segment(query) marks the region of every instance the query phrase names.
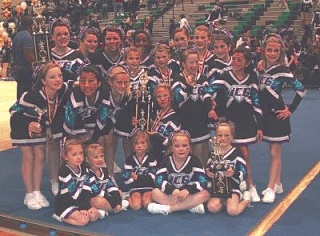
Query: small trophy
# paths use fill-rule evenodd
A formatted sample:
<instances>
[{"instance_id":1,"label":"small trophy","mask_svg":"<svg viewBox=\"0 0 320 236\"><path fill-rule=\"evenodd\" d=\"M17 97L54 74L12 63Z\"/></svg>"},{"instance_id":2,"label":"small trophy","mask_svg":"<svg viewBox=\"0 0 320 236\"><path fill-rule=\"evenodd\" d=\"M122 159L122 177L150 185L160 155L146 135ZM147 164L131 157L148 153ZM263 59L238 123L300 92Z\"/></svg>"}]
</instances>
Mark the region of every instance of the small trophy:
<instances>
[{"instance_id":1,"label":"small trophy","mask_svg":"<svg viewBox=\"0 0 320 236\"><path fill-rule=\"evenodd\" d=\"M42 117L47 111L48 110L44 109L42 110L36 107L34 108L36 113L38 114L37 119L38 127L41 127L41 124L40 124ZM45 133L43 131L40 133L31 133L31 137L34 138L36 138L45 137Z\"/></svg>"},{"instance_id":2,"label":"small trophy","mask_svg":"<svg viewBox=\"0 0 320 236\"><path fill-rule=\"evenodd\" d=\"M209 171L210 171L214 174L214 178L211 179L212 185L212 195L213 197L222 198L227 198L231 197L232 194L230 184L230 178L224 176L224 171L225 171L233 164L231 161L227 160L223 160L223 156L220 145L215 136L214 139L210 140L212 145L213 149L210 153L211 162L210 163L208 167Z\"/></svg>"},{"instance_id":3,"label":"small trophy","mask_svg":"<svg viewBox=\"0 0 320 236\"><path fill-rule=\"evenodd\" d=\"M33 28L33 35L32 33L33 40L35 57L35 61L36 65L43 64L44 64L51 61L51 53L49 41L50 34L49 33L49 26L45 21L46 19L42 14L45 8L46 7L40 3L42 2L38 1L33 7L33 11L35 14Z\"/></svg>"}]
</instances>

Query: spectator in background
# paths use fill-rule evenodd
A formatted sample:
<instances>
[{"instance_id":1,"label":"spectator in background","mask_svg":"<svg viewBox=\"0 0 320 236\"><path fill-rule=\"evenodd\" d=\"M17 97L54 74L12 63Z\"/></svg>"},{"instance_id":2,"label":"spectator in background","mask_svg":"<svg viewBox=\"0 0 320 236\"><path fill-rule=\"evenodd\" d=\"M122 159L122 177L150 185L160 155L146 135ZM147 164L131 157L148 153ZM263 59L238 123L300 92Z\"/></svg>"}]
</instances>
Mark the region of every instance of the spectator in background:
<instances>
[{"instance_id":1,"label":"spectator in background","mask_svg":"<svg viewBox=\"0 0 320 236\"><path fill-rule=\"evenodd\" d=\"M311 0L302 0L301 4L300 2L300 7L299 12L300 10L301 20L302 26L306 25L308 22L308 16L310 13L313 6L313 1Z\"/></svg>"},{"instance_id":2,"label":"spectator in background","mask_svg":"<svg viewBox=\"0 0 320 236\"><path fill-rule=\"evenodd\" d=\"M17 33L13 40L12 48L13 62L13 76L17 83L17 99L19 99L22 94L27 91L30 91L32 84L32 77L33 71L32 64L35 60L34 51L33 40L31 35L32 31L33 19L30 15L24 15L21 19L21 31Z\"/></svg>"},{"instance_id":3,"label":"spectator in background","mask_svg":"<svg viewBox=\"0 0 320 236\"><path fill-rule=\"evenodd\" d=\"M123 15L123 0L114 0L114 6L115 18L117 18Z\"/></svg>"},{"instance_id":4,"label":"spectator in background","mask_svg":"<svg viewBox=\"0 0 320 236\"><path fill-rule=\"evenodd\" d=\"M185 15L186 14L181 14L180 17L181 18L180 23L180 28L184 28L190 33L192 30L188 21Z\"/></svg>"},{"instance_id":5,"label":"spectator in background","mask_svg":"<svg viewBox=\"0 0 320 236\"><path fill-rule=\"evenodd\" d=\"M169 39L172 39L173 34L176 28L178 27L176 21L175 23L174 18L172 18L171 20L170 18L169 31Z\"/></svg>"}]
</instances>

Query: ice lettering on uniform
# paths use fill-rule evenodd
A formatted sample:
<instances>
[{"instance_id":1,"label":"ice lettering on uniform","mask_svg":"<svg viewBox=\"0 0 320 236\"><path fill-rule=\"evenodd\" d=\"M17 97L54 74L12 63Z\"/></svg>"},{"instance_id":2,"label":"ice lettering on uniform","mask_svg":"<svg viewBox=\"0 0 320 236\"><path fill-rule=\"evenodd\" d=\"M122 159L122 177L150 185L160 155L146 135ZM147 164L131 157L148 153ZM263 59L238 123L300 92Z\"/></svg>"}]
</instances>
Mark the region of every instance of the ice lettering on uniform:
<instances>
[{"instance_id":1,"label":"ice lettering on uniform","mask_svg":"<svg viewBox=\"0 0 320 236\"><path fill-rule=\"evenodd\" d=\"M272 87L272 85L274 81L273 77L269 74L263 74L259 76L259 81L260 81L259 85L261 90L262 90L266 87Z\"/></svg>"},{"instance_id":2,"label":"ice lettering on uniform","mask_svg":"<svg viewBox=\"0 0 320 236\"><path fill-rule=\"evenodd\" d=\"M133 172L134 172L138 175L146 175L148 172L148 168L144 167L140 167L136 166L135 168L134 166Z\"/></svg>"},{"instance_id":3,"label":"ice lettering on uniform","mask_svg":"<svg viewBox=\"0 0 320 236\"><path fill-rule=\"evenodd\" d=\"M245 99L245 98L250 96L250 91L251 91L250 87L249 87L245 85L232 85L229 91L229 97L233 97L234 99L240 103L241 101Z\"/></svg>"},{"instance_id":4,"label":"ice lettering on uniform","mask_svg":"<svg viewBox=\"0 0 320 236\"><path fill-rule=\"evenodd\" d=\"M90 106L86 107L81 107L79 110L79 114L83 119L88 118L94 116L97 112L98 108Z\"/></svg>"},{"instance_id":5,"label":"ice lettering on uniform","mask_svg":"<svg viewBox=\"0 0 320 236\"><path fill-rule=\"evenodd\" d=\"M189 174L181 173L171 173L169 176L169 182L171 182L176 188L180 188L184 186L190 182L191 176Z\"/></svg>"}]
</instances>

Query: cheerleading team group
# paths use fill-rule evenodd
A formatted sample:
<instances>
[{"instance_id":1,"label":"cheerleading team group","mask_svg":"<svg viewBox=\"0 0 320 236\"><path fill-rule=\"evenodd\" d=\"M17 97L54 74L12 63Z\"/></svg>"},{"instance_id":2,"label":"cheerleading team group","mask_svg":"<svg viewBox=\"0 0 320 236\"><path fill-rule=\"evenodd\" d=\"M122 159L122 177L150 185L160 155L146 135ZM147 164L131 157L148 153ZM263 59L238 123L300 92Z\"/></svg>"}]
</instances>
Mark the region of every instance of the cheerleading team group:
<instances>
[{"instance_id":1,"label":"cheerleading team group","mask_svg":"<svg viewBox=\"0 0 320 236\"><path fill-rule=\"evenodd\" d=\"M152 44L150 34L143 30L136 30L125 38L121 30L115 27L105 28L102 34L103 42L100 46L98 30L88 27L81 29L79 36L79 49L69 48L70 28L66 20L58 19L51 24L51 35L55 46L51 49L54 60L34 69L34 84L19 97L10 109L10 119L12 144L20 148L22 157L21 173L26 192L24 202L29 209L37 210L51 205L41 191L41 186L45 164L48 171L52 192L55 196L53 217L57 220L72 225L82 226L105 217L110 212L119 212L127 208L138 210L142 208L153 214L165 214L187 210L196 214L217 213L225 208L230 216L240 215L251 202L273 203L277 195L284 192L281 180L281 144L290 140L290 117L306 94L304 86L298 81L285 64L285 52L282 38L277 34L266 35L262 45L262 53L258 71L253 65L251 50L245 47L233 48L233 41L229 34L223 31L211 35L207 27L203 25L196 27L192 41L186 29L177 28L172 36L173 48L164 43ZM252 174L249 146L262 140L270 144L270 170L265 190L260 195L257 191ZM227 197L212 195L212 184L217 172L230 179L231 194ZM220 155L231 164L224 170L212 170L213 157L211 147L212 133L219 146ZM120 189L114 177L119 171L115 164L115 154L120 139L122 143L125 163L120 171L127 190ZM281 94L284 84L293 88L296 94L290 105L286 105ZM147 123L151 125L147 129L136 109L140 106L146 108L146 102L150 107Z\"/></svg>"}]
</instances>

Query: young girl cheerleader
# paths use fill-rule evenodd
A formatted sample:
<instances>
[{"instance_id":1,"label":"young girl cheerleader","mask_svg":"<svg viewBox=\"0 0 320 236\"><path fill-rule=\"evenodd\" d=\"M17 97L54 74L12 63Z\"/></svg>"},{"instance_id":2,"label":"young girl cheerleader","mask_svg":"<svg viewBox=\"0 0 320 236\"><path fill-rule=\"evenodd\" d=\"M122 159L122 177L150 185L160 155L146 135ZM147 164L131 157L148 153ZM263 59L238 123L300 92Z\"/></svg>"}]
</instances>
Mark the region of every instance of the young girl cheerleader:
<instances>
[{"instance_id":1,"label":"young girl cheerleader","mask_svg":"<svg viewBox=\"0 0 320 236\"><path fill-rule=\"evenodd\" d=\"M120 212L128 206L128 201L124 200L122 202L122 193L116 185L112 180L109 175L106 166L104 153L104 149L102 145L91 141L84 141L84 148L85 158L89 166L90 184L93 196L91 198L90 203L92 207L99 209L99 213L100 219L102 218L110 212Z\"/></svg>"},{"instance_id":2,"label":"young girl cheerleader","mask_svg":"<svg viewBox=\"0 0 320 236\"><path fill-rule=\"evenodd\" d=\"M160 83L157 87L154 92L154 99L157 104L156 104L159 109L156 113L156 117L153 120L152 126L150 131L148 132L150 136L151 142L151 148L150 152L156 159L159 165L161 163L164 155L164 153L167 148L168 143L170 134L173 132L180 130L181 127L180 120L177 113L173 110L173 95L171 89L169 85L164 83Z\"/></svg>"},{"instance_id":3,"label":"young girl cheerleader","mask_svg":"<svg viewBox=\"0 0 320 236\"><path fill-rule=\"evenodd\" d=\"M107 73L110 68L120 63L123 59L123 55L122 51L123 47L123 36L122 32L119 28L113 27L106 27L103 32L102 34L103 38L103 47L98 48L95 53L90 56L89 58L91 63L95 65L99 65L101 68L104 76L107 76Z\"/></svg>"},{"instance_id":4,"label":"young girl cheerleader","mask_svg":"<svg viewBox=\"0 0 320 236\"><path fill-rule=\"evenodd\" d=\"M134 125L132 123L132 118L135 117L135 112L137 100L136 96L140 96L142 83L141 82L141 78L146 72L146 68L140 65L141 59L141 54L138 48L134 47L129 47L131 48L126 48L124 56L124 62L128 69L130 77L130 88L128 92L130 95L131 99L125 109L121 113L115 126L115 132L119 135L124 138L123 141L123 145L126 157L128 157L132 152L131 144L130 142L130 138L134 129ZM148 89L148 84L146 90L152 93L152 91Z\"/></svg>"},{"instance_id":5,"label":"young girl cheerleader","mask_svg":"<svg viewBox=\"0 0 320 236\"><path fill-rule=\"evenodd\" d=\"M150 66L148 70L149 82L150 87L154 90L157 85L161 83L165 83L171 86L173 82L173 77L172 62L170 59L170 49L168 45L164 44L158 44L154 47L153 52L153 56L154 64Z\"/></svg>"},{"instance_id":6,"label":"young girl cheerleader","mask_svg":"<svg viewBox=\"0 0 320 236\"><path fill-rule=\"evenodd\" d=\"M207 190L207 179L202 165L198 158L191 154L191 139L187 131L180 131L179 132L173 133L170 142L168 149L170 153L163 161L160 165L156 174L155 184L156 188L152 190L152 200L155 202L148 204L148 211L153 214L166 214L177 211L189 210L193 213L204 214L205 212L203 204L205 202L209 199L209 194Z\"/></svg>"},{"instance_id":7,"label":"young girl cheerleader","mask_svg":"<svg viewBox=\"0 0 320 236\"><path fill-rule=\"evenodd\" d=\"M208 115L208 110L201 99L202 94L201 89L201 85L206 82L207 78L204 76L198 73L198 53L193 49L187 49L181 53L181 59L182 71L174 84L172 88L174 95L175 101L178 107L177 112L180 118L181 124L181 128L188 131L191 135L192 149L192 153L200 159L204 166L207 162L209 151L208 141L210 137L207 125ZM189 114L197 114L191 116Z\"/></svg>"},{"instance_id":8,"label":"young girl cheerleader","mask_svg":"<svg viewBox=\"0 0 320 236\"><path fill-rule=\"evenodd\" d=\"M219 91L223 94L226 101L225 108L225 114L226 118L235 124L235 133L233 141L233 145L238 145L247 164L248 174L247 183L252 196L252 202L259 202L260 198L256 191L253 181L250 160L250 155L248 145L262 140L262 112L260 108L260 102L258 94L257 76L251 64L252 58L251 50L241 47L236 49L232 57L232 69L223 73L220 78L214 81L213 86L216 86L217 91ZM209 112L209 118L216 117L214 109Z\"/></svg>"},{"instance_id":9,"label":"young girl cheerleader","mask_svg":"<svg viewBox=\"0 0 320 236\"><path fill-rule=\"evenodd\" d=\"M121 65L117 65L117 66L110 68L108 76L107 81L110 87L109 95L109 99L103 102L109 105L107 115L108 113L108 120L106 126L102 127L101 133L104 137L105 157L109 175L112 177L114 173L114 159L118 141L118 137L114 131L114 125L119 121L120 114L127 105L128 101L127 90L128 92L130 82L129 79L129 75L127 69Z\"/></svg>"},{"instance_id":10,"label":"young girl cheerleader","mask_svg":"<svg viewBox=\"0 0 320 236\"><path fill-rule=\"evenodd\" d=\"M219 150L221 153L223 161L229 161L230 164L227 170L222 172L225 177L230 179L231 197L226 199L223 198L211 197L207 203L208 211L212 213L217 213L226 207L227 213L232 216L236 216L242 213L251 202L251 196L249 190L242 193L239 186L239 182L244 181L247 175L246 163L242 157L241 151L232 145L232 141L234 134L235 128L233 124L228 121L219 121L216 126L216 131L215 135ZM209 158L206 172L209 178L214 178L216 173L210 167L214 162L213 158Z\"/></svg>"},{"instance_id":11,"label":"young girl cheerleader","mask_svg":"<svg viewBox=\"0 0 320 236\"><path fill-rule=\"evenodd\" d=\"M124 167L123 175L125 184L129 187L130 197L128 198L130 206L133 210L138 210L142 207L147 208L148 204L152 201L152 197L151 192L154 186L154 182L156 171L157 161L148 152L150 141L149 136L147 132L138 129L132 138L132 144L134 153L127 158Z\"/></svg>"},{"instance_id":12,"label":"young girl cheerleader","mask_svg":"<svg viewBox=\"0 0 320 236\"><path fill-rule=\"evenodd\" d=\"M137 30L136 29L132 36L133 40L133 44L140 52L140 60L141 65L148 67L149 66L153 64L153 59L151 54L152 48L152 39L150 33L150 32L140 29Z\"/></svg>"},{"instance_id":13,"label":"young girl cheerleader","mask_svg":"<svg viewBox=\"0 0 320 236\"><path fill-rule=\"evenodd\" d=\"M81 52L84 57L85 58L89 58L96 50L98 46L99 40L98 42L99 38L98 29L91 27L85 26L80 29L80 32L78 36L80 41L78 51Z\"/></svg>"},{"instance_id":14,"label":"young girl cheerleader","mask_svg":"<svg viewBox=\"0 0 320 236\"><path fill-rule=\"evenodd\" d=\"M108 117L105 115L105 111L109 108L107 104L109 99L109 91L102 84L102 77L100 69L91 64L87 64L80 72L79 85L73 88L72 89L65 108L65 118L63 126L65 132L69 135L86 135L85 139L92 139L96 140L100 136L99 127L106 125Z\"/></svg>"},{"instance_id":15,"label":"young girl cheerleader","mask_svg":"<svg viewBox=\"0 0 320 236\"><path fill-rule=\"evenodd\" d=\"M84 226L91 222L97 221L99 214L98 210L95 208L90 206L91 190L89 183L89 172L84 162L84 155L82 143L80 139L73 138L65 140L63 153L65 162L60 168L59 173L59 191L57 196L55 197L53 218L59 221L76 226Z\"/></svg>"},{"instance_id":16,"label":"young girl cheerleader","mask_svg":"<svg viewBox=\"0 0 320 236\"><path fill-rule=\"evenodd\" d=\"M43 174L45 147L46 141L51 148L48 149L48 165L50 178L57 181L59 164L59 140L62 136L61 125L63 121L63 112L64 96L66 91L66 87L63 83L62 74L58 64L48 63L41 69L37 75L37 80L32 90L23 94L19 100L10 108L11 119L10 120L12 144L20 148L22 155L22 160L21 173L26 192L24 203L29 209L36 210L50 205L46 198L41 194L41 183ZM56 144L53 149L53 144Z\"/></svg>"},{"instance_id":17,"label":"young girl cheerleader","mask_svg":"<svg viewBox=\"0 0 320 236\"><path fill-rule=\"evenodd\" d=\"M290 117L306 94L306 90L300 82L289 70L284 64L284 45L282 39L275 37L270 37L263 43L263 60L266 68L263 74L261 73L259 82L260 88L260 92L261 106L263 114L263 140L270 143L270 151L271 159L269 181L267 187L267 189L262 192L263 195L262 202L267 203L272 203L275 199L275 194L279 194L283 192L283 189L281 181L281 153L282 143L289 141L291 132L290 123ZM288 85L292 86L296 93L293 102L288 106L286 105L281 94L282 89L285 83Z\"/></svg>"},{"instance_id":18,"label":"young girl cheerleader","mask_svg":"<svg viewBox=\"0 0 320 236\"><path fill-rule=\"evenodd\" d=\"M209 72L213 67L213 65L215 58L214 54L208 49L209 46L211 42L211 38L210 33L208 27L204 25L200 25L195 28L194 37L193 39L194 45L199 56L199 73L204 75L207 76Z\"/></svg>"},{"instance_id":19,"label":"young girl cheerleader","mask_svg":"<svg viewBox=\"0 0 320 236\"><path fill-rule=\"evenodd\" d=\"M232 60L231 56L232 46L232 41L230 37L223 32L216 34L213 38L213 51L215 58L212 68L207 74L209 87L213 84L214 81L218 79L223 71L231 69L231 64ZM209 117L208 126L209 128L213 129L216 121L221 118L225 115L225 102L224 95L219 91L218 91L215 98L215 103L211 106L215 110L216 116L210 119ZM213 92L209 90L209 92Z\"/></svg>"},{"instance_id":20,"label":"young girl cheerleader","mask_svg":"<svg viewBox=\"0 0 320 236\"><path fill-rule=\"evenodd\" d=\"M67 19L56 19L51 22L50 27L51 32L51 36L54 42L54 46L51 50L52 57L61 67L63 74L63 78L65 82L72 84L77 79L79 72L80 67L84 64L84 56L77 50L69 47L70 40L71 34L70 25Z\"/></svg>"}]
</instances>

